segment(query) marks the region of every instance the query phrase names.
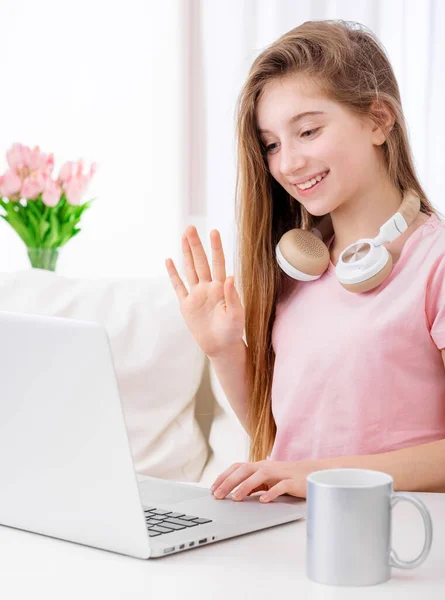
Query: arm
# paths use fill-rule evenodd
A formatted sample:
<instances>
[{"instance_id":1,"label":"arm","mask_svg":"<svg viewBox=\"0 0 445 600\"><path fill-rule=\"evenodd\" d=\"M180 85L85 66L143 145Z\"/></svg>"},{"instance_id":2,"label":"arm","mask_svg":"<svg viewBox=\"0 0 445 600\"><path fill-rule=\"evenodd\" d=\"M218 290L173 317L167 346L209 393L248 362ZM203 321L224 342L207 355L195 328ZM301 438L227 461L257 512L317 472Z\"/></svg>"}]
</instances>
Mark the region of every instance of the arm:
<instances>
[{"instance_id":1,"label":"arm","mask_svg":"<svg viewBox=\"0 0 445 600\"><path fill-rule=\"evenodd\" d=\"M352 456L319 460L320 468L356 468L369 469L386 472L394 478L394 491L445 492L445 439L433 442L389 452L374 455Z\"/></svg>"},{"instance_id":2,"label":"arm","mask_svg":"<svg viewBox=\"0 0 445 600\"><path fill-rule=\"evenodd\" d=\"M341 457L329 459L324 459L320 461L327 468L360 468L377 470L386 472L394 478L394 490L440 492L445 492L445 439L437 441L389 452L373 455ZM445 367L445 349L441 349L442 357Z\"/></svg>"},{"instance_id":3,"label":"arm","mask_svg":"<svg viewBox=\"0 0 445 600\"><path fill-rule=\"evenodd\" d=\"M246 432L249 433L248 428L247 412L248 408L247 373L247 347L242 339L240 344L232 349L229 354L222 355L214 357L208 357L211 363L223 390L231 406Z\"/></svg>"}]
</instances>

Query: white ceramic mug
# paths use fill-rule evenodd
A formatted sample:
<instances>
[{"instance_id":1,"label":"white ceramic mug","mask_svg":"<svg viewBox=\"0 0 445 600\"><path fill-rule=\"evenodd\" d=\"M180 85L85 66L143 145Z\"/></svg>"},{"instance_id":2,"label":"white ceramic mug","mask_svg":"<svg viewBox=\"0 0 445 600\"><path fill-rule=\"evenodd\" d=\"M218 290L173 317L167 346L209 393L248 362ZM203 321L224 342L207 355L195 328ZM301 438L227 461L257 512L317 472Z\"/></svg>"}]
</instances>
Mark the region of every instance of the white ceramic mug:
<instances>
[{"instance_id":1,"label":"white ceramic mug","mask_svg":"<svg viewBox=\"0 0 445 600\"><path fill-rule=\"evenodd\" d=\"M373 585L387 581L391 576L391 567L406 569L412 569L422 564L430 552L432 540L432 523L430 514L424 503L418 498L410 493L393 491L393 479L389 474L377 471L362 469L329 469L313 472L307 478L307 549L306 570L308 578L319 583L336 585L357 586ZM425 544L418 557L410 561L401 561L391 547L392 509L401 500L411 502L421 513L425 528Z\"/></svg>"}]
</instances>

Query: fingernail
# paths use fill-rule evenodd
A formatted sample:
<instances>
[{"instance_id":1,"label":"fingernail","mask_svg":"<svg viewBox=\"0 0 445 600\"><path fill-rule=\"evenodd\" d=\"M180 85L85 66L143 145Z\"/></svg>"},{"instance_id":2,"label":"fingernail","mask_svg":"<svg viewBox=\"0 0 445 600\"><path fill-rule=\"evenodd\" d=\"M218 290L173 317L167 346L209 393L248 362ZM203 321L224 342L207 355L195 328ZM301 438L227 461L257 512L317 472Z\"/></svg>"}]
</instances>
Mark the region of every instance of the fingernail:
<instances>
[{"instance_id":1,"label":"fingernail","mask_svg":"<svg viewBox=\"0 0 445 600\"><path fill-rule=\"evenodd\" d=\"M263 495L261 496L260 497L260 501L262 502L266 502L268 499L267 495Z\"/></svg>"},{"instance_id":2,"label":"fingernail","mask_svg":"<svg viewBox=\"0 0 445 600\"><path fill-rule=\"evenodd\" d=\"M216 485L212 485L210 489L211 492L214 492L216 488Z\"/></svg>"}]
</instances>

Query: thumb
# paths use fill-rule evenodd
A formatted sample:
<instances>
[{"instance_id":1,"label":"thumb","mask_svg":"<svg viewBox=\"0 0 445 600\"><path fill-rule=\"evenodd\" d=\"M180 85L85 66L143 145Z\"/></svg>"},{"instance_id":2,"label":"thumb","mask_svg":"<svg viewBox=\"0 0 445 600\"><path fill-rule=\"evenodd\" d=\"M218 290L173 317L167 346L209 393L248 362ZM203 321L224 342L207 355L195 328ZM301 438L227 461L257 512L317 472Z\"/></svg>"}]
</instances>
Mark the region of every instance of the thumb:
<instances>
[{"instance_id":1,"label":"thumb","mask_svg":"<svg viewBox=\"0 0 445 600\"><path fill-rule=\"evenodd\" d=\"M234 275L226 278L224 285L224 293L226 301L227 306L231 308L237 308L240 303L239 297L236 289L234 285Z\"/></svg>"}]
</instances>

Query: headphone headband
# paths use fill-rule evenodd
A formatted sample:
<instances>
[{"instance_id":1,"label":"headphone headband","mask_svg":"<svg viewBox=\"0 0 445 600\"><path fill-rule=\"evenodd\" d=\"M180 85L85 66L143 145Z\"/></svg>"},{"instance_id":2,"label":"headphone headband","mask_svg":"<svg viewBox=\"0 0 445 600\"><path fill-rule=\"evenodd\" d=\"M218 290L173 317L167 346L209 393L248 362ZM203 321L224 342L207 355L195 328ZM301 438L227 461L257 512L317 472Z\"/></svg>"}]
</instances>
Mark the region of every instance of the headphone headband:
<instances>
[{"instance_id":1,"label":"headphone headband","mask_svg":"<svg viewBox=\"0 0 445 600\"><path fill-rule=\"evenodd\" d=\"M420 211L421 205L420 199L418 195L413 192L410 190L406 192L398 213L400 213L409 227L415 219Z\"/></svg>"},{"instance_id":2,"label":"headphone headband","mask_svg":"<svg viewBox=\"0 0 445 600\"><path fill-rule=\"evenodd\" d=\"M375 246L379 246L386 242L391 242L404 232L411 224L415 219L419 212L420 208L420 198L410 190L405 195L401 204L398 212L393 215L390 219L381 226L379 233L373 240Z\"/></svg>"}]
</instances>

